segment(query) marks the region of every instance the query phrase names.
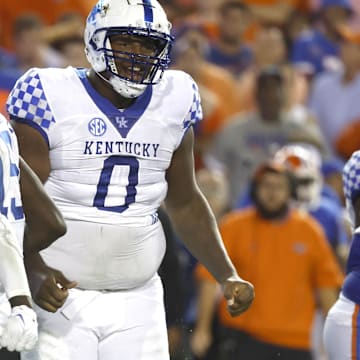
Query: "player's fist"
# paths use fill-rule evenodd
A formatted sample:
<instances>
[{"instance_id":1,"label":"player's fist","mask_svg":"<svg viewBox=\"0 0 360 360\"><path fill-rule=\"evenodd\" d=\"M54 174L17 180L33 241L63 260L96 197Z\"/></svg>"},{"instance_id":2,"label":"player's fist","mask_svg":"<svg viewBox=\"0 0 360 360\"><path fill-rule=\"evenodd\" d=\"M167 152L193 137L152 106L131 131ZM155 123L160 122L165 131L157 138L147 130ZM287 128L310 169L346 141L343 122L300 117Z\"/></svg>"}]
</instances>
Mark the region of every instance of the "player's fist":
<instances>
[{"instance_id":1,"label":"player's fist","mask_svg":"<svg viewBox=\"0 0 360 360\"><path fill-rule=\"evenodd\" d=\"M63 306L69 294L68 290L77 286L77 282L68 280L61 272L55 269L48 267L43 273L44 279L37 291L33 296L35 303L45 310L51 312L56 312L59 308Z\"/></svg>"},{"instance_id":2,"label":"player's fist","mask_svg":"<svg viewBox=\"0 0 360 360\"><path fill-rule=\"evenodd\" d=\"M224 296L227 300L228 310L231 316L237 316L246 311L251 305L254 299L255 295L254 288L252 284L237 277L231 277L222 283L222 285Z\"/></svg>"},{"instance_id":3,"label":"player's fist","mask_svg":"<svg viewBox=\"0 0 360 360\"><path fill-rule=\"evenodd\" d=\"M77 286L77 282L68 280L60 271L47 266L38 253L25 256L25 264L31 292L35 303L43 309L50 312L56 312L65 302L69 294L68 290Z\"/></svg>"},{"instance_id":4,"label":"player's fist","mask_svg":"<svg viewBox=\"0 0 360 360\"><path fill-rule=\"evenodd\" d=\"M11 351L17 351L19 352L32 349L36 343L38 338L38 325L36 315L32 309L25 305L13 307L10 315L4 327L1 332L0 339L0 347L4 347Z\"/></svg>"}]
</instances>

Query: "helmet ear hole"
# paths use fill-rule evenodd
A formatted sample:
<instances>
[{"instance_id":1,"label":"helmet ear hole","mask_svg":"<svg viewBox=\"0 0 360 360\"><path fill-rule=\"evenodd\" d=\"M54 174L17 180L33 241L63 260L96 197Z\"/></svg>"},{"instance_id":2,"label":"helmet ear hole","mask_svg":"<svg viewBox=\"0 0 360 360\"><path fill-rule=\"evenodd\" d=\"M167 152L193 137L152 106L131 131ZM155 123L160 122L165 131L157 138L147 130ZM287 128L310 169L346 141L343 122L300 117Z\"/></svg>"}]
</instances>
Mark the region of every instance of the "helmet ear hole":
<instances>
[{"instance_id":1,"label":"helmet ear hole","mask_svg":"<svg viewBox=\"0 0 360 360\"><path fill-rule=\"evenodd\" d=\"M292 172L288 171L289 180L290 186L290 191L291 199L296 200L298 200L297 187L297 180L295 176Z\"/></svg>"}]
</instances>

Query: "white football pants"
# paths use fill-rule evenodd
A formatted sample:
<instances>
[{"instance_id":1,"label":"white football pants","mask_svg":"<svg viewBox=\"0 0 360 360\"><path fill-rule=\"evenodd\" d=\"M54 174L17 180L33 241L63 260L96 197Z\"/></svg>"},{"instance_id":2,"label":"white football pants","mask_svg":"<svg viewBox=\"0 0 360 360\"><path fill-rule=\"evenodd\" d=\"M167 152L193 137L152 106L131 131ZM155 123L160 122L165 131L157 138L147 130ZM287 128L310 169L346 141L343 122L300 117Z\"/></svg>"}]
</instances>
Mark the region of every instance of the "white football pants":
<instances>
[{"instance_id":1,"label":"white football pants","mask_svg":"<svg viewBox=\"0 0 360 360\"><path fill-rule=\"evenodd\" d=\"M329 360L360 360L360 332L359 326L360 322L359 305L358 305L346 298L341 293L339 298L328 313L325 323L324 330L324 344Z\"/></svg>"},{"instance_id":2,"label":"white football pants","mask_svg":"<svg viewBox=\"0 0 360 360\"><path fill-rule=\"evenodd\" d=\"M162 284L159 276L156 275L143 286L132 290L125 290L108 292L71 289L69 297L63 307L55 313L47 312L36 306L39 325L39 342L34 350L22 353L21 360L165 360L169 359Z\"/></svg>"}]
</instances>

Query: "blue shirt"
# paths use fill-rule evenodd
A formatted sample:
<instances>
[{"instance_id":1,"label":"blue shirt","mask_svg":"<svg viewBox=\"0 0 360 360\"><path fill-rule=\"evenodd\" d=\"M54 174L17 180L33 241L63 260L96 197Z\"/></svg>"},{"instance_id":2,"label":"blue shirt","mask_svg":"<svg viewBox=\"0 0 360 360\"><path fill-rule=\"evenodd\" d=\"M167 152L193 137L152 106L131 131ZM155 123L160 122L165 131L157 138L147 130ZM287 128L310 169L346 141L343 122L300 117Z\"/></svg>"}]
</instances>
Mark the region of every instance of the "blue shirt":
<instances>
[{"instance_id":1,"label":"blue shirt","mask_svg":"<svg viewBox=\"0 0 360 360\"><path fill-rule=\"evenodd\" d=\"M293 46L291 52L291 61L296 65L302 65L311 66L314 74L320 73L325 70L324 65L326 58L333 57L338 57L339 53L339 46L331 40L326 37L323 33L317 30L307 31L302 34L294 41Z\"/></svg>"},{"instance_id":2,"label":"blue shirt","mask_svg":"<svg viewBox=\"0 0 360 360\"><path fill-rule=\"evenodd\" d=\"M214 64L226 69L234 75L239 75L251 65L253 61L253 55L252 51L249 47L245 46L241 46L236 54L229 55L224 53L214 44L210 48L210 49L207 55L207 60Z\"/></svg>"},{"instance_id":3,"label":"blue shirt","mask_svg":"<svg viewBox=\"0 0 360 360\"><path fill-rule=\"evenodd\" d=\"M319 205L316 209L312 209L308 212L312 217L320 223L331 246L334 248L340 244L348 244L348 238L346 232L342 223L342 209L335 203L331 200L327 198L322 197Z\"/></svg>"},{"instance_id":4,"label":"blue shirt","mask_svg":"<svg viewBox=\"0 0 360 360\"><path fill-rule=\"evenodd\" d=\"M17 64L16 57L12 54L1 48L0 49L0 90L6 90L10 91L13 87L18 78L22 75L22 72L17 68Z\"/></svg>"},{"instance_id":5,"label":"blue shirt","mask_svg":"<svg viewBox=\"0 0 360 360\"><path fill-rule=\"evenodd\" d=\"M358 304L360 304L360 233L354 233L351 247L346 270L347 274L344 282L342 291L345 297Z\"/></svg>"},{"instance_id":6,"label":"blue shirt","mask_svg":"<svg viewBox=\"0 0 360 360\"><path fill-rule=\"evenodd\" d=\"M17 80L22 74L22 73L15 70L4 69L0 68L0 90L6 90L10 92L10 91L14 86Z\"/></svg>"}]
</instances>

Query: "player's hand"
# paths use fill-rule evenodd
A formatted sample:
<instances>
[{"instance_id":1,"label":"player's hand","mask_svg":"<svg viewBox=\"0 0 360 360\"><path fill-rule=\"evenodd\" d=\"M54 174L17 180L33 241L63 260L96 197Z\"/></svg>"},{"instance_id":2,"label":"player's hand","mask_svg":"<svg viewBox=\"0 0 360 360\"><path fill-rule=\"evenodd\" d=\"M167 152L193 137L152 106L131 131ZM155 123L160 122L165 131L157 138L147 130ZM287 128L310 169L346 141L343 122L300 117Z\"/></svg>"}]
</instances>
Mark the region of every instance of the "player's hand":
<instances>
[{"instance_id":1,"label":"player's hand","mask_svg":"<svg viewBox=\"0 0 360 360\"><path fill-rule=\"evenodd\" d=\"M44 273L45 277L40 286L36 294L33 295L35 303L45 310L51 312L56 312L65 302L69 294L67 290L77 286L77 282L68 280L60 271L48 267Z\"/></svg>"},{"instance_id":2,"label":"player's hand","mask_svg":"<svg viewBox=\"0 0 360 360\"><path fill-rule=\"evenodd\" d=\"M254 288L252 284L237 277L231 277L222 283L222 287L224 296L227 300L228 310L231 316L237 316L246 311L251 305L254 299L255 295Z\"/></svg>"},{"instance_id":3,"label":"player's hand","mask_svg":"<svg viewBox=\"0 0 360 360\"><path fill-rule=\"evenodd\" d=\"M29 307L25 305L13 307L10 315L4 327L0 332L0 347L4 347L11 351L17 351L19 352L32 349L36 343L38 338L38 326L35 312Z\"/></svg>"},{"instance_id":4,"label":"player's hand","mask_svg":"<svg viewBox=\"0 0 360 360\"><path fill-rule=\"evenodd\" d=\"M25 263L30 286L33 298L36 304L45 310L51 312L56 312L65 302L69 294L68 290L77 286L77 282L68 280L60 271L47 266L38 254L25 258Z\"/></svg>"}]
</instances>

